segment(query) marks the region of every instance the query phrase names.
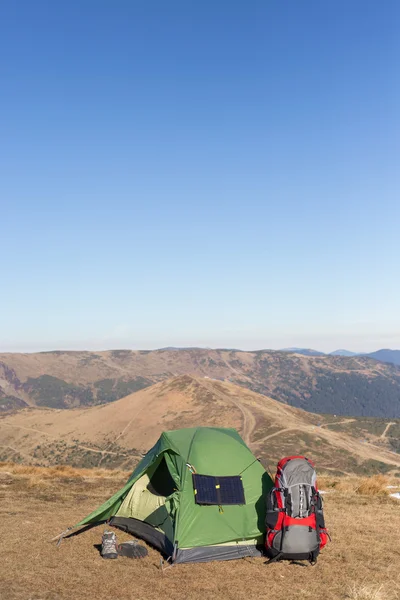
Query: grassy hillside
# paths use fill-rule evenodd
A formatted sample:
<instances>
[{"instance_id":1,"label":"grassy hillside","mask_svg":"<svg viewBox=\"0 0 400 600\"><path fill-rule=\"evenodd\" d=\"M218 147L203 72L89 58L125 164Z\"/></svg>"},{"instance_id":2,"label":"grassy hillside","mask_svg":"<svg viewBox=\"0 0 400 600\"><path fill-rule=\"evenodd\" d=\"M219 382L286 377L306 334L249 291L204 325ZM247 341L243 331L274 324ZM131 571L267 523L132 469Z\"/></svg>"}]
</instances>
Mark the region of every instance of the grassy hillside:
<instances>
[{"instance_id":1,"label":"grassy hillside","mask_svg":"<svg viewBox=\"0 0 400 600\"><path fill-rule=\"evenodd\" d=\"M143 599L148 600L213 600L223 598L229 600L245 600L268 597L286 597L292 600L396 600L400 594L399 549L394 536L400 527L399 502L387 496L386 485L393 482L384 479L360 480L349 478L321 480L320 488L330 491L325 496L325 518L333 540L322 552L315 567L302 566L288 562L265 565L265 558L251 558L234 561L179 565L161 572L159 553L148 546L149 555L140 561L121 557L114 561L101 559L98 549L104 527L99 526L63 541L59 548L48 541L67 527L74 524L119 489L126 481L128 473L99 470L83 471L68 469L39 469L0 464L1 517L4 533L0 538L0 550L3 567L0 571L0 596L6 600L42 599L47 600L85 600L89 599L106 600L116 597L121 600ZM118 530L118 540L122 542L133 538ZM386 535L382 535L381 522L391 523Z\"/></svg>"},{"instance_id":2,"label":"grassy hillside","mask_svg":"<svg viewBox=\"0 0 400 600\"><path fill-rule=\"evenodd\" d=\"M59 410L47 408L30 408L0 417L0 460L11 460L25 464L46 465L66 464L83 467L99 466L132 468L140 458L155 442L162 431L184 427L203 426L235 427L265 466L271 468L284 455L303 453L315 459L320 469L333 473L400 473L400 456L391 436L397 436L400 421L319 415L288 406L231 383L184 375L159 383L130 395L111 404L68 410Z\"/></svg>"},{"instance_id":3,"label":"grassy hillside","mask_svg":"<svg viewBox=\"0 0 400 600\"><path fill-rule=\"evenodd\" d=\"M112 402L128 394L177 375L190 374L232 382L290 405L314 412L369 417L400 418L400 367L375 361L367 357L317 356L306 356L288 352L261 351L257 352L243 352L235 350L169 349L153 351L141 351L117 350L105 352L48 352L32 354L0 354L0 409L19 408L23 405L47 406L55 408L66 408L97 405Z\"/></svg>"}]
</instances>

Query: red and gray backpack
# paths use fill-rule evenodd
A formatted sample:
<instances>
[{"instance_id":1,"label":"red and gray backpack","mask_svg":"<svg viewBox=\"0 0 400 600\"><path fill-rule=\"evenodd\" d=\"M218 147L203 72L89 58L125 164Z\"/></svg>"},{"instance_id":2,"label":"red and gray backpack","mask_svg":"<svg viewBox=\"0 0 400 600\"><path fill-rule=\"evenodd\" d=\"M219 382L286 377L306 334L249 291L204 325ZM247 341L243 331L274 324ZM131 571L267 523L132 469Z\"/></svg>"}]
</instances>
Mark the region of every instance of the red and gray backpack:
<instances>
[{"instance_id":1,"label":"red and gray backpack","mask_svg":"<svg viewBox=\"0 0 400 600\"><path fill-rule=\"evenodd\" d=\"M278 464L275 480L275 486L267 496L266 529L266 551L271 563L281 559L298 560L309 560L311 564L315 564L320 551L327 543L329 535L325 527L322 504L322 499L318 491L314 463L303 456L284 457Z\"/></svg>"}]
</instances>

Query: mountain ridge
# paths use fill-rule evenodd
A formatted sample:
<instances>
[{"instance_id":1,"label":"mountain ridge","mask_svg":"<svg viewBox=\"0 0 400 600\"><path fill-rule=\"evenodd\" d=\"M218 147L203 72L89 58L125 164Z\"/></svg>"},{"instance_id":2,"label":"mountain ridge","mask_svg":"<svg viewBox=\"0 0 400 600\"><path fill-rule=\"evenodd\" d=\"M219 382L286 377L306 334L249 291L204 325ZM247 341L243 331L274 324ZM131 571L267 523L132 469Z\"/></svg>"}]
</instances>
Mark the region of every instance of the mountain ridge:
<instances>
[{"instance_id":1,"label":"mountain ridge","mask_svg":"<svg viewBox=\"0 0 400 600\"><path fill-rule=\"evenodd\" d=\"M368 354L363 355L381 362L389 363L397 365L400 365L400 350L384 349L379 350Z\"/></svg>"},{"instance_id":2,"label":"mountain ridge","mask_svg":"<svg viewBox=\"0 0 400 600\"><path fill-rule=\"evenodd\" d=\"M368 357L310 356L278 351L260 351L252 352L228 350L184 349L147 351L116 350L100 352L75 351L61 351L31 354L0 354L0 406L3 411L29 406L45 406L64 409L112 402L134 392L175 376L188 374L231 382L291 405L313 412L361 416L400 417L400 367L376 361Z\"/></svg>"}]
</instances>

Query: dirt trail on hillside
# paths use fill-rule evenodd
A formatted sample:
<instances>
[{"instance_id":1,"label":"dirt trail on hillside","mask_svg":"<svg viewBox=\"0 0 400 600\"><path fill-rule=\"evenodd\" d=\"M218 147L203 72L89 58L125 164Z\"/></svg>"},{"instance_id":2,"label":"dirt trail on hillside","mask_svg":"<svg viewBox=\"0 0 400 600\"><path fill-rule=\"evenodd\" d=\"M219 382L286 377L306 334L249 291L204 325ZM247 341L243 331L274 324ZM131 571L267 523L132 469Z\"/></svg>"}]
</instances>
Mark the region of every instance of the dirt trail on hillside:
<instances>
[{"instance_id":1,"label":"dirt trail on hillside","mask_svg":"<svg viewBox=\"0 0 400 600\"><path fill-rule=\"evenodd\" d=\"M237 401L232 398L230 399L237 407L241 412L243 416L243 431L242 436L246 444L249 445L251 442L251 438L255 428L256 424L256 420L254 416L248 408L241 403Z\"/></svg>"},{"instance_id":2,"label":"dirt trail on hillside","mask_svg":"<svg viewBox=\"0 0 400 600\"><path fill-rule=\"evenodd\" d=\"M141 407L129 421L122 431L117 435L113 441L107 444L106 448L113 444L115 444L129 429L132 424L139 415L141 413L142 413L145 408L148 408L149 404L146 404Z\"/></svg>"},{"instance_id":3,"label":"dirt trail on hillside","mask_svg":"<svg viewBox=\"0 0 400 600\"><path fill-rule=\"evenodd\" d=\"M240 411L242 413L243 421L242 438L248 446L251 442L251 438L255 428L256 424L256 420L254 416L250 410L241 402L234 398L228 393L223 394L219 390L205 382L201 380L201 385L207 389L211 393L218 396L225 402L228 400L232 402Z\"/></svg>"},{"instance_id":4,"label":"dirt trail on hillside","mask_svg":"<svg viewBox=\"0 0 400 600\"><path fill-rule=\"evenodd\" d=\"M243 373L239 371L234 367L222 356L221 355L222 360L228 368L231 371L237 375L242 376L243 376Z\"/></svg>"},{"instance_id":5,"label":"dirt trail on hillside","mask_svg":"<svg viewBox=\"0 0 400 600\"><path fill-rule=\"evenodd\" d=\"M262 438L253 443L253 446L256 446L272 438L288 431L299 430L299 427L288 427L290 428L285 428L277 431Z\"/></svg>"},{"instance_id":6,"label":"dirt trail on hillside","mask_svg":"<svg viewBox=\"0 0 400 600\"><path fill-rule=\"evenodd\" d=\"M340 421L332 422L321 424L320 428L327 427L330 425L337 425L344 424L356 421L356 419L354 418L348 418Z\"/></svg>"},{"instance_id":7,"label":"dirt trail on hillside","mask_svg":"<svg viewBox=\"0 0 400 600\"><path fill-rule=\"evenodd\" d=\"M385 430L383 432L380 437L380 439L384 439L387 435L388 431L391 426L395 424L394 422L389 422L386 426Z\"/></svg>"}]
</instances>

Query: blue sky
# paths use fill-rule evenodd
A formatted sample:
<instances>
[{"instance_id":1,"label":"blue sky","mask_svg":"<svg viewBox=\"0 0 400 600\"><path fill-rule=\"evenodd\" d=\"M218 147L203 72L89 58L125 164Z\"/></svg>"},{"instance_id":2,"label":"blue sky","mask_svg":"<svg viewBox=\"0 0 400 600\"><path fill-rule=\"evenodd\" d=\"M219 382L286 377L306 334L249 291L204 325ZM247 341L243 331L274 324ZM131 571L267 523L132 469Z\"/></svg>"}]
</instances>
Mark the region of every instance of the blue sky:
<instances>
[{"instance_id":1,"label":"blue sky","mask_svg":"<svg viewBox=\"0 0 400 600\"><path fill-rule=\"evenodd\" d=\"M172 345L254 348L309 346L324 350L346 347L361 351L400 346L399 58L400 4L395 0L278 1L214 2L111 0L73 0L69 2L6 0L0 5L0 250L0 351L28 351L58 348L151 348Z\"/></svg>"}]
</instances>

